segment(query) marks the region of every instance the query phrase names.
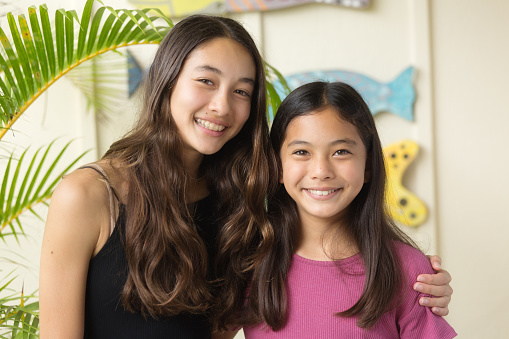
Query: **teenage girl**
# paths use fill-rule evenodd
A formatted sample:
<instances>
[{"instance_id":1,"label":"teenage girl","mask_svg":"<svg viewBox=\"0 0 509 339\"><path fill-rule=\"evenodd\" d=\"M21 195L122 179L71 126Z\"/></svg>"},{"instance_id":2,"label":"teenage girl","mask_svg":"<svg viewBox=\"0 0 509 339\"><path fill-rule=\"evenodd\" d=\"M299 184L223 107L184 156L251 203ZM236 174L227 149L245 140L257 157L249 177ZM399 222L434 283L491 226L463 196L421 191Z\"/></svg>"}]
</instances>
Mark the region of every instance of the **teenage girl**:
<instances>
[{"instance_id":1,"label":"teenage girl","mask_svg":"<svg viewBox=\"0 0 509 339\"><path fill-rule=\"evenodd\" d=\"M101 160L75 171L62 180L52 198L43 241L40 280L40 331L42 339L103 338L208 338L212 333L207 313L213 300L208 281L213 278L209 263L215 255L215 242L219 235L229 237L229 230L234 224L250 239L255 239L267 226L264 200L274 157L268 144L268 125L266 117L266 95L264 65L254 42L245 29L234 20L219 17L195 16L179 22L162 41L149 72L140 120L128 135L114 143ZM246 257L251 247L240 239L236 244L240 249L232 256Z\"/></svg>"},{"instance_id":2,"label":"teenage girl","mask_svg":"<svg viewBox=\"0 0 509 339\"><path fill-rule=\"evenodd\" d=\"M51 201L43 242L40 279L40 338L206 338L211 336L210 310L220 292L250 277L250 269L261 254L256 249L270 249L273 239L265 208L265 198L275 174L275 158L269 145L266 116L265 75L261 57L251 37L239 23L231 19L205 16L193 16L179 22L162 41L147 77L143 106L139 121L131 132L112 146L101 160L71 173L58 186ZM451 277L445 272L430 278L447 289ZM222 269L216 272L211 268L217 254ZM244 295L234 295L227 301L236 306ZM218 289L210 288L212 279L218 284ZM447 308L449 300L438 305ZM447 293L436 293L447 299Z\"/></svg>"},{"instance_id":3,"label":"teenage girl","mask_svg":"<svg viewBox=\"0 0 509 339\"><path fill-rule=\"evenodd\" d=\"M316 82L302 86L290 94L281 105L271 128L271 142L278 155L280 186L275 195L268 200L268 212L275 229L275 243L255 271L250 287L245 321L259 324L243 327L246 339L271 338L451 338L457 335L443 318L432 313L430 309L419 306L419 300L423 295L411 287L419 273L432 273L432 269L426 257L404 233L389 220L384 207L386 178L382 149L373 118L361 96L351 87L343 83Z\"/></svg>"}]
</instances>

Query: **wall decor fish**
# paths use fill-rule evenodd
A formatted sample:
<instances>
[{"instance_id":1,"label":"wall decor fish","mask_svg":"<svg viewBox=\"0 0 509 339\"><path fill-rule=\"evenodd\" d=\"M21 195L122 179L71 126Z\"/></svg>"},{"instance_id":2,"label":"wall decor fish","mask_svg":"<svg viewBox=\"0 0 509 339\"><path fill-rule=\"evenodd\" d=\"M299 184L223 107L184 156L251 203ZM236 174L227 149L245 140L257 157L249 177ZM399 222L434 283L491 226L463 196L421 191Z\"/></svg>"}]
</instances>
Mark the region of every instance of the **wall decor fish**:
<instances>
[{"instance_id":1,"label":"wall decor fish","mask_svg":"<svg viewBox=\"0 0 509 339\"><path fill-rule=\"evenodd\" d=\"M228 12L238 12L267 11L296 6L309 3L319 3L357 8L361 9L369 6L372 0L191 0L128 0L128 2L139 8L155 7L163 11L164 14L173 17L181 17L199 13L218 14Z\"/></svg>"},{"instance_id":2,"label":"wall decor fish","mask_svg":"<svg viewBox=\"0 0 509 339\"><path fill-rule=\"evenodd\" d=\"M133 95L137 89L141 84L145 76L145 73L139 63L131 52L127 49L128 76L128 95L130 99Z\"/></svg>"},{"instance_id":3,"label":"wall decor fish","mask_svg":"<svg viewBox=\"0 0 509 339\"><path fill-rule=\"evenodd\" d=\"M412 81L413 81L414 68L410 66L407 68L393 80L387 83L383 83L373 79L370 77L356 72L340 70L319 71L300 73L284 76L291 91L292 90L304 84L315 81L325 81L334 82L339 81L344 82L352 86L360 93L367 103L373 115L382 112L390 112L410 121L414 120L414 113L413 108L416 96ZM282 100L286 96L283 87L279 81L275 81L273 84Z\"/></svg>"},{"instance_id":4,"label":"wall decor fish","mask_svg":"<svg viewBox=\"0 0 509 339\"><path fill-rule=\"evenodd\" d=\"M410 163L414 161L419 150L419 146L416 142L409 140L404 140L390 145L383 148L384 156L386 164L387 180L388 178L386 198L387 210L391 217L397 222L406 226L413 227L419 226L426 220L428 213L426 205L414 194L404 187L402 183L403 176Z\"/></svg>"}]
</instances>

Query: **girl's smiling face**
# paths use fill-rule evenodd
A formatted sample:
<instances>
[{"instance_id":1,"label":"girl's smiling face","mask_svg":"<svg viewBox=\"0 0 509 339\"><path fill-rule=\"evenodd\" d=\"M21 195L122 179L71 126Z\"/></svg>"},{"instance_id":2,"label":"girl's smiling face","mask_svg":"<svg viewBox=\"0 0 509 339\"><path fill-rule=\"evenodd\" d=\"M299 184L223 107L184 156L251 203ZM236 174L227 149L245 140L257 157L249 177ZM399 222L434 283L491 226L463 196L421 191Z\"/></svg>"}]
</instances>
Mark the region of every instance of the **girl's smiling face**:
<instances>
[{"instance_id":1,"label":"girl's smiling face","mask_svg":"<svg viewBox=\"0 0 509 339\"><path fill-rule=\"evenodd\" d=\"M339 114L331 106L326 109L297 117L289 123L280 152L282 171L280 175L280 182L284 184L286 190L297 205L299 215L302 225L310 222L335 222L359 193L365 182L366 149L355 126L340 118Z\"/></svg>"},{"instance_id":2,"label":"girl's smiling face","mask_svg":"<svg viewBox=\"0 0 509 339\"><path fill-rule=\"evenodd\" d=\"M241 44L231 39L223 38L217 38L199 47L190 54L186 60L171 94L170 105L171 113L180 134L184 142L184 158L199 158L205 154L213 154L220 150L225 143L237 135L250 115L251 101L255 85L256 75L256 68L252 56Z\"/></svg>"}]
</instances>

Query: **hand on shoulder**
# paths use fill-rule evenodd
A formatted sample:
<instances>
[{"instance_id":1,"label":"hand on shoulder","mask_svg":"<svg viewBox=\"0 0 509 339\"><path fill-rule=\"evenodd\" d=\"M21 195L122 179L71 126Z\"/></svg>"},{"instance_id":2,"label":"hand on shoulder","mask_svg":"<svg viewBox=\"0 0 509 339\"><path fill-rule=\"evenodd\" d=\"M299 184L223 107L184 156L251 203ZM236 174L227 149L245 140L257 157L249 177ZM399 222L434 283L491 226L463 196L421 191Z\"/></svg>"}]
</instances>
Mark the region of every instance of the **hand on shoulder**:
<instances>
[{"instance_id":1,"label":"hand on shoulder","mask_svg":"<svg viewBox=\"0 0 509 339\"><path fill-rule=\"evenodd\" d=\"M450 284L452 278L449 272L445 270L441 267L441 257L434 255L428 257L435 272L431 274L420 274L417 278L417 282L413 286L416 291L433 296L434 297L424 297L420 298L419 303L424 306L430 307L435 314L444 316L449 314L448 304L450 303L453 290Z\"/></svg>"},{"instance_id":2,"label":"hand on shoulder","mask_svg":"<svg viewBox=\"0 0 509 339\"><path fill-rule=\"evenodd\" d=\"M448 306L451 300L453 290L450 285L451 279L451 275L441 267L441 258L437 256L426 257L422 252L408 245L400 244L398 249L401 260L408 277L415 280L412 281L412 289L422 294L418 301L420 305L431 308L432 312L443 317L449 313Z\"/></svg>"}]
</instances>

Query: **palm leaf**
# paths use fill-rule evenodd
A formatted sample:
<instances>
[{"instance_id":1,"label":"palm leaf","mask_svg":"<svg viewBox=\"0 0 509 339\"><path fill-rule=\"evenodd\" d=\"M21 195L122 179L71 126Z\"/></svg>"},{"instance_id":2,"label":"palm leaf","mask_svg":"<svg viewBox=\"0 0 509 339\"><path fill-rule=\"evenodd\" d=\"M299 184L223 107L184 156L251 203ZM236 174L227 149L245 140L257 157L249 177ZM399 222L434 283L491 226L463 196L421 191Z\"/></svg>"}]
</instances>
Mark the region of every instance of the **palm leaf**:
<instances>
[{"instance_id":1,"label":"palm leaf","mask_svg":"<svg viewBox=\"0 0 509 339\"><path fill-rule=\"evenodd\" d=\"M48 160L50 152L54 152L53 148L54 142L49 145L38 149L29 161L28 165L25 165L27 149L24 151L18 160L14 160L14 156L12 153L8 161L0 190L0 205L1 209L0 222L0 238L11 235L25 234L19 219L24 212L29 211L34 215L40 219L34 208L38 204L44 203L51 197L53 190L60 179L64 175L87 153L85 152L78 156L69 164L64 169L54 173L56 168L62 166L60 164L62 157L68 148L71 142L67 143L57 154L52 160ZM11 233L6 234L3 230L10 229ZM13 162L17 162L16 167L12 166Z\"/></svg>"},{"instance_id":2,"label":"palm leaf","mask_svg":"<svg viewBox=\"0 0 509 339\"><path fill-rule=\"evenodd\" d=\"M126 84L129 82L127 67L127 57L122 53L108 53L98 56L87 62L80 65L72 70L66 76L82 93L87 101L89 108L93 108L96 113L100 117L107 117L111 114L118 112L118 108L125 104L128 97Z\"/></svg>"},{"instance_id":3,"label":"palm leaf","mask_svg":"<svg viewBox=\"0 0 509 339\"><path fill-rule=\"evenodd\" d=\"M39 318L38 314L39 304L38 302L33 302L26 304L27 301L34 298L34 295L24 295L23 292L14 293L0 298L0 338L38 338L38 334ZM9 285L14 281L15 276L2 286L0 286L0 293L3 295L10 290Z\"/></svg>"},{"instance_id":4,"label":"palm leaf","mask_svg":"<svg viewBox=\"0 0 509 339\"><path fill-rule=\"evenodd\" d=\"M41 5L38 10L33 6L28 9L30 25L22 14L18 16L19 26L11 13L6 14L12 40L0 27L0 125L0 141L6 132L26 110L35 99L55 81L75 67L96 56L121 47L143 44L157 44L173 26L172 22L156 9L132 10L123 9L117 10L107 6L100 7L96 12L92 14L92 6L95 0L87 0L80 21L76 11L56 10L53 30L46 5ZM159 18L163 25L154 24ZM111 13L103 20L104 12Z\"/></svg>"},{"instance_id":5,"label":"palm leaf","mask_svg":"<svg viewBox=\"0 0 509 339\"><path fill-rule=\"evenodd\" d=\"M19 339L38 338L39 317L37 311L38 307L38 302L33 302L28 305L28 307L0 305L0 339L7 338Z\"/></svg>"},{"instance_id":6,"label":"palm leaf","mask_svg":"<svg viewBox=\"0 0 509 339\"><path fill-rule=\"evenodd\" d=\"M290 92L290 89L284 76L275 68L269 64L270 63L265 62L266 79L267 93L267 117L270 122L273 119L281 103L281 99L279 95L275 89L273 85L273 81L279 81L282 85L287 96Z\"/></svg>"}]
</instances>

